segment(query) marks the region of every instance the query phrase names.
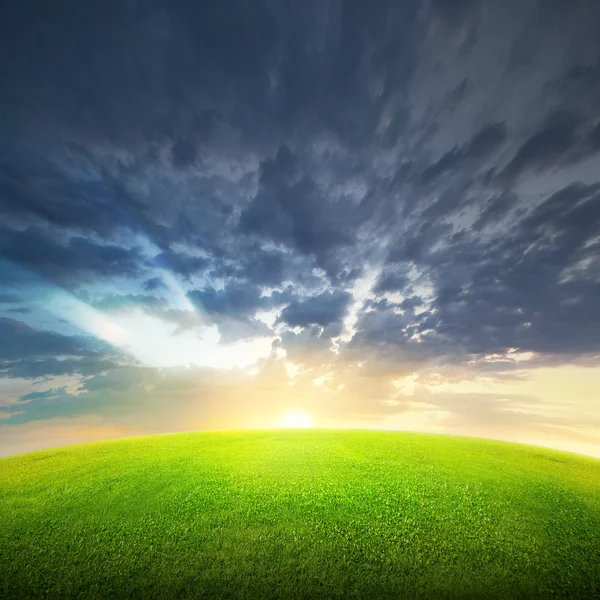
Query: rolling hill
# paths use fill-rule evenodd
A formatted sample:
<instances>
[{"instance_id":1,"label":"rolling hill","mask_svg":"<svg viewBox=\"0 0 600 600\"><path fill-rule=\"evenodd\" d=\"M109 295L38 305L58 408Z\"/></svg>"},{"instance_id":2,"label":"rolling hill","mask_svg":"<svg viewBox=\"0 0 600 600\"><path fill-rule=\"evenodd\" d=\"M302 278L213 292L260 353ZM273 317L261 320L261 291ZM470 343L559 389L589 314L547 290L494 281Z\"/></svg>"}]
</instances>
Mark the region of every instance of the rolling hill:
<instances>
[{"instance_id":1,"label":"rolling hill","mask_svg":"<svg viewBox=\"0 0 600 600\"><path fill-rule=\"evenodd\" d=\"M475 439L380 431L275 430L258 432L219 432L153 436L51 449L0 460L0 598L307 598L600 598L600 460L540 448Z\"/></svg>"}]
</instances>

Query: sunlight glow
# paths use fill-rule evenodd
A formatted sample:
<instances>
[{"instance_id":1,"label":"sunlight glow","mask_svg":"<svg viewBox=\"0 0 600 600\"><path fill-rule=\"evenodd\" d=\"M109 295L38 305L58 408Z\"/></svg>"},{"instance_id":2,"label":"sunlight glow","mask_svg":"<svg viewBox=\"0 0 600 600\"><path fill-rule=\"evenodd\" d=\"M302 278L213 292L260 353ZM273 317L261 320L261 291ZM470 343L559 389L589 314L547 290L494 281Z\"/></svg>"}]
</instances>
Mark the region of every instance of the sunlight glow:
<instances>
[{"instance_id":1,"label":"sunlight glow","mask_svg":"<svg viewBox=\"0 0 600 600\"><path fill-rule=\"evenodd\" d=\"M297 409L289 410L282 414L277 423L278 427L283 428L309 428L313 427L313 419L307 412Z\"/></svg>"}]
</instances>

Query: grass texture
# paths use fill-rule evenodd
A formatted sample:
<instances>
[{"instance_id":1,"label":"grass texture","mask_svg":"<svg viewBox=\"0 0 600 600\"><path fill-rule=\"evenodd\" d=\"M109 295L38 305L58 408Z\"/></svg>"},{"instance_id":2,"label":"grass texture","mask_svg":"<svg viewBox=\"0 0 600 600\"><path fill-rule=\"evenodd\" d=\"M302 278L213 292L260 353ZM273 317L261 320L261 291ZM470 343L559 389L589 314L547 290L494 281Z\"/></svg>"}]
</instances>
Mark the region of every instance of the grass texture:
<instances>
[{"instance_id":1,"label":"grass texture","mask_svg":"<svg viewBox=\"0 0 600 600\"><path fill-rule=\"evenodd\" d=\"M391 432L305 430L256 432L222 432L143 437L53 449L0 460L0 598L246 598L250 599L393 598L600 598L600 460L539 448L474 439Z\"/></svg>"}]
</instances>

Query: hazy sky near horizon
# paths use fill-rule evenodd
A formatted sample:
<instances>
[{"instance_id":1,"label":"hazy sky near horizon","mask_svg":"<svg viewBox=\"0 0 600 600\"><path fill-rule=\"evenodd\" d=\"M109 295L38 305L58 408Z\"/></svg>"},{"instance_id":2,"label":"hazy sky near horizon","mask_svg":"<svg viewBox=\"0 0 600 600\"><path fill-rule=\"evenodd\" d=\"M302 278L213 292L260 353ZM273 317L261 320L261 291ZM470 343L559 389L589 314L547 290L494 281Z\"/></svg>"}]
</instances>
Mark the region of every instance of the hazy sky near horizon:
<instances>
[{"instance_id":1,"label":"hazy sky near horizon","mask_svg":"<svg viewBox=\"0 0 600 600\"><path fill-rule=\"evenodd\" d=\"M306 410L317 426L403 429L480 436L552 446L600 456L600 36L600 3L595 0L254 0L89 0L25 0L2 3L0 18L0 455L65 443L158 432L274 426L287 409Z\"/></svg>"}]
</instances>

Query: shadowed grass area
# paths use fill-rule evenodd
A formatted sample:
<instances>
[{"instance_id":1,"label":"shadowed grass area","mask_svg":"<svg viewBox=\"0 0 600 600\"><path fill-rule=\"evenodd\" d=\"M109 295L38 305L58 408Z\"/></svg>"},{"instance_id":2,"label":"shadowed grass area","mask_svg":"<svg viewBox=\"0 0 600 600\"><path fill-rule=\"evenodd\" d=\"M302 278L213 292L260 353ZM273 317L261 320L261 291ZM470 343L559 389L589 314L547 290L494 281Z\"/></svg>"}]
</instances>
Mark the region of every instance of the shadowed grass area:
<instances>
[{"instance_id":1,"label":"shadowed grass area","mask_svg":"<svg viewBox=\"0 0 600 600\"><path fill-rule=\"evenodd\" d=\"M131 598L600 598L600 460L539 448L465 438L389 432L307 430L302 431L222 432L145 437L53 449L0 460L0 598Z\"/></svg>"}]
</instances>

